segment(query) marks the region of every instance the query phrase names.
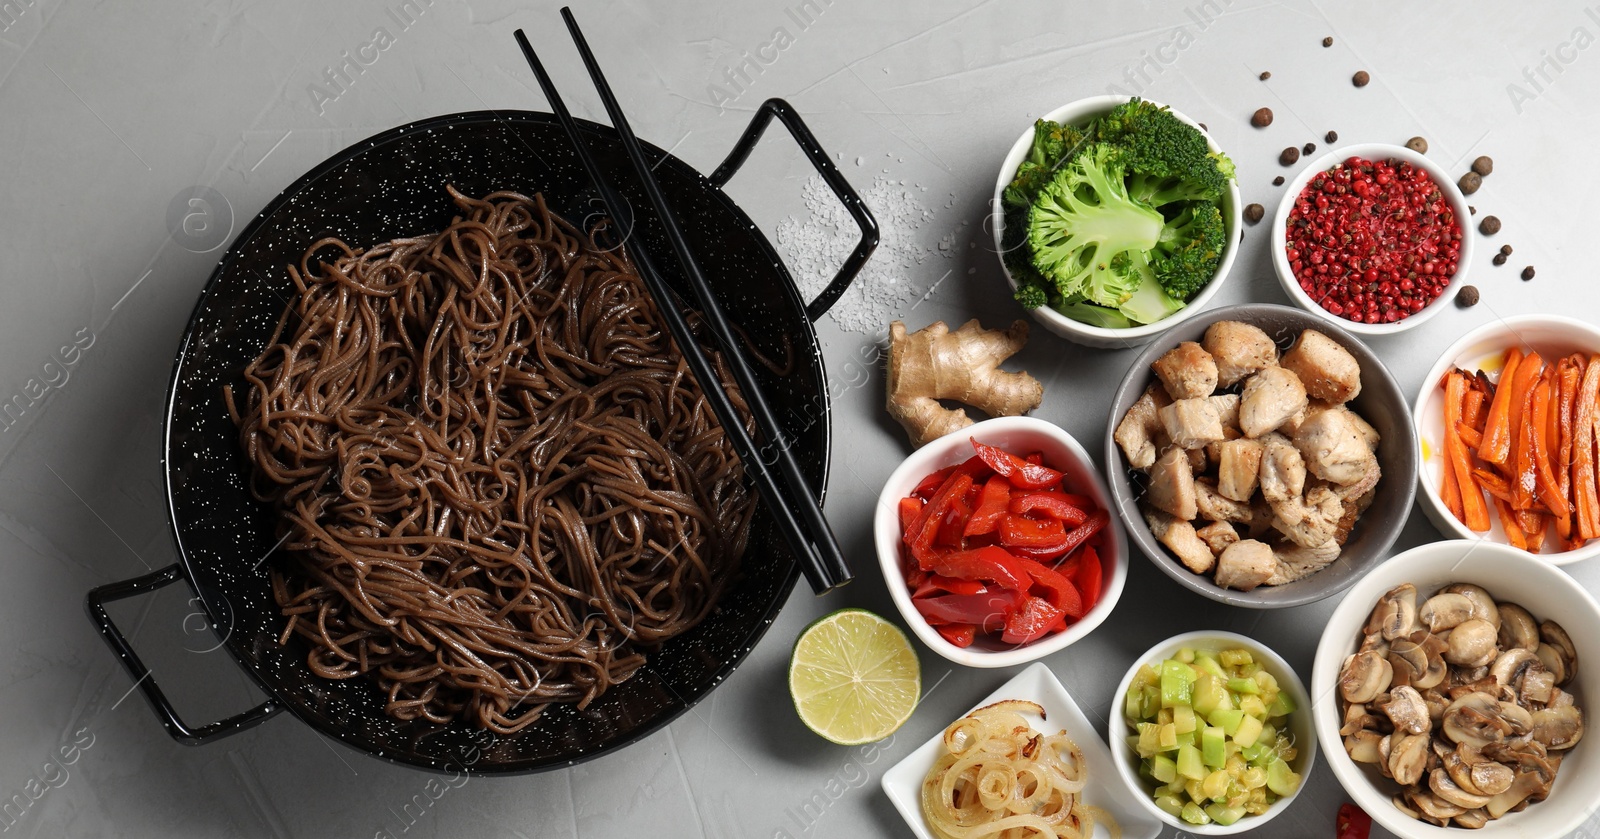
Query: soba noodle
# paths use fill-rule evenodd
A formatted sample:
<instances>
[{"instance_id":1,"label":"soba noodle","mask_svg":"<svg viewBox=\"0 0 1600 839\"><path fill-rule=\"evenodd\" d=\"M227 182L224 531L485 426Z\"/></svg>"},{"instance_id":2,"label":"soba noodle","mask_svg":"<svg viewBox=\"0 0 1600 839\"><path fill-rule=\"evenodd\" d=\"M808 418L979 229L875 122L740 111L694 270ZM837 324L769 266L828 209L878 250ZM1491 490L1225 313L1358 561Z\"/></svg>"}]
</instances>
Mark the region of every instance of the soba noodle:
<instances>
[{"instance_id":1,"label":"soba noodle","mask_svg":"<svg viewBox=\"0 0 1600 839\"><path fill-rule=\"evenodd\" d=\"M252 471L252 491L278 509L288 559L272 567L273 594L287 620L281 641L297 635L310 645L309 667L325 679L373 676L387 695L387 712L397 719L464 720L497 732L511 733L533 722L550 702L584 705L640 669L650 648L695 626L709 613L737 567L754 507L739 462L621 246L607 247L545 208L542 198L499 192L477 201L450 190L462 214L438 235L400 239L359 251L334 238L316 242L289 272L297 290L265 351L246 369L243 404L226 394Z\"/></svg>"}]
</instances>

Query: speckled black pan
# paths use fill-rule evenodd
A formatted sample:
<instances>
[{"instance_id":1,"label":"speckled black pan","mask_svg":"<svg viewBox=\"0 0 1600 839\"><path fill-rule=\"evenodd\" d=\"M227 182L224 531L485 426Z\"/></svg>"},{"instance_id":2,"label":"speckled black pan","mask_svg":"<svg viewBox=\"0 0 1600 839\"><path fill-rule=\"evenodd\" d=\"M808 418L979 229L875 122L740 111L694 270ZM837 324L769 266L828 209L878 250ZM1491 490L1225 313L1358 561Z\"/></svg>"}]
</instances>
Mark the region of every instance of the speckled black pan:
<instances>
[{"instance_id":1,"label":"speckled black pan","mask_svg":"<svg viewBox=\"0 0 1600 839\"><path fill-rule=\"evenodd\" d=\"M571 765L632 743L672 720L724 680L768 628L797 578L797 565L763 513L758 513L739 577L707 621L653 653L646 668L581 711L570 705L553 706L535 724L512 736L492 736L469 725L395 721L384 713L384 697L370 679L333 681L315 677L304 664L308 649L300 639L278 645L284 622L271 598L267 569L276 561L271 512L246 492L245 462L221 392L263 348L292 291L285 268L319 237L337 236L359 247L443 228L454 215L446 184L474 196L501 189L543 194L554 210L577 222L603 212L561 130L549 114L501 111L448 115L396 128L350 147L312 170L274 200L233 243L202 293L179 350L169 391L165 451L170 515L179 562L147 576L96 588L87 598L91 616L175 739L194 745L234 733L287 710L314 728L361 751L395 762L440 771L507 774ZM709 178L658 148L647 146L659 179L726 311L766 358L794 360L786 374L763 373L765 390L796 441L796 453L819 498L826 484L830 428L824 366L811 322L841 293L877 242L875 223L791 110L773 99L760 112L725 164ZM721 190L773 116L782 121L862 226L862 246L809 312L777 254L751 221ZM183 722L107 614L103 603L181 580L194 587L225 646L270 697L262 706L225 720L195 727ZM592 150L642 220L651 218L620 144L611 129L584 122ZM655 255L669 254L666 243L642 221L638 235ZM657 258L675 283L672 260Z\"/></svg>"}]
</instances>

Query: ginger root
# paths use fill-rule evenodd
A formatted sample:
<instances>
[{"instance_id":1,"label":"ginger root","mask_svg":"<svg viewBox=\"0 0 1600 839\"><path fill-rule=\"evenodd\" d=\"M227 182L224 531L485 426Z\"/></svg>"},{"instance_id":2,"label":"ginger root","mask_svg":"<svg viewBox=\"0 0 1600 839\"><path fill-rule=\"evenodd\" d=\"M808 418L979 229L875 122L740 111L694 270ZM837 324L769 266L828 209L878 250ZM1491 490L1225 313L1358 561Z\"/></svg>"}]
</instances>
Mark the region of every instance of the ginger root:
<instances>
[{"instance_id":1,"label":"ginger root","mask_svg":"<svg viewBox=\"0 0 1600 839\"><path fill-rule=\"evenodd\" d=\"M1005 372L997 366L1025 346L1029 325L1018 319L1006 331L985 329L973 318L952 333L942 320L909 335L901 321L891 323L887 370L887 411L904 427L915 447L974 423L964 410L943 407L938 400L955 400L978 409L991 416L1021 415L1041 404L1043 385L1025 372Z\"/></svg>"}]
</instances>

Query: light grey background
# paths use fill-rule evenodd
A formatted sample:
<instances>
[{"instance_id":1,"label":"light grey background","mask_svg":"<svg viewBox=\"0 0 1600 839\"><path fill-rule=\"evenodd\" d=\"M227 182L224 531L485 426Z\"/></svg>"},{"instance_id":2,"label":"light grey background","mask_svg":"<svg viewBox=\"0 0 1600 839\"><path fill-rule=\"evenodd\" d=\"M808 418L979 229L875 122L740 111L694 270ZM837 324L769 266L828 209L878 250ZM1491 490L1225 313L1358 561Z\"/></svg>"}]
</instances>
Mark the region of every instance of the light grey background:
<instances>
[{"instance_id":1,"label":"light grey background","mask_svg":"<svg viewBox=\"0 0 1600 839\"><path fill-rule=\"evenodd\" d=\"M797 591L764 642L723 687L660 734L575 770L452 787L411 824L401 810L430 780L331 744L287 716L203 749L178 746L166 736L83 616L85 590L172 562L159 465L163 391L183 324L224 243L286 185L327 156L360 139L414 119L461 110L544 107L510 35L526 26L580 116L599 110L550 4L503 0L415 0L409 25L394 0L342 2L6 0L0 15L0 398L32 407L0 436L0 801L32 790L38 800L5 833L38 836L507 837L909 837L876 785L882 771L1011 674L955 668L923 650L926 699L911 722L872 752L828 745L802 729L790 708L783 679L791 640L812 618L848 604L893 613L870 547L869 518L880 484L907 449L881 410L882 376L860 374L887 319L1007 322L1016 316L982 225L1000 158L1034 115L1114 85L1170 103L1205 123L1237 163L1245 198L1276 208L1277 150L1339 132L1343 142L1430 139L1433 157L1457 173L1478 153L1493 154L1498 168L1472 202L1503 218L1513 262L1493 269L1487 246L1467 272L1485 301L1473 310L1447 312L1405 336L1373 342L1409 394L1441 350L1463 331L1497 317L1544 310L1594 318L1595 187L1600 14L1577 3L1309 3L1212 0L1208 3L820 1L803 28L781 2L579 3L578 12L640 134L709 172L764 97L788 96L886 221L886 246L871 275L872 293L848 298L837 319L820 324L837 390L829 514L861 575L853 586L822 601ZM1271 614L1223 608L1186 593L1137 558L1118 612L1088 640L1046 660L1092 717L1105 720L1114 687L1135 654L1174 632L1201 627L1238 630L1270 642L1306 675L1330 602ZM177 586L115 609L187 718L214 719L259 701L187 600ZM1042 415L1099 449L1111 392L1133 353L1082 350L1039 331L1015 362L1047 382ZM788 256L813 256L826 206L801 200L810 169L779 131L768 139L729 190L770 234L784 227ZM1342 794L1326 767L1317 768L1309 792L1259 836L1327 836ZM1214 303L1285 302L1270 271L1262 225L1248 231L1242 257ZM787 32L770 65L735 89L724 71L772 42L779 26ZM349 85L311 91L345 52L371 59ZM796 816L815 793L843 790L810 829ZM1439 538L1415 513L1399 549ZM1278 114L1269 131L1250 128L1248 114L1265 104ZM214 189L209 204L186 205L194 187ZM1572 572L1593 589L1600 579L1594 566ZM1362 68L1373 84L1358 91L1347 80ZM59 747L78 742L71 765L61 765ZM1539 266L1533 283L1516 279L1523 264Z\"/></svg>"}]
</instances>

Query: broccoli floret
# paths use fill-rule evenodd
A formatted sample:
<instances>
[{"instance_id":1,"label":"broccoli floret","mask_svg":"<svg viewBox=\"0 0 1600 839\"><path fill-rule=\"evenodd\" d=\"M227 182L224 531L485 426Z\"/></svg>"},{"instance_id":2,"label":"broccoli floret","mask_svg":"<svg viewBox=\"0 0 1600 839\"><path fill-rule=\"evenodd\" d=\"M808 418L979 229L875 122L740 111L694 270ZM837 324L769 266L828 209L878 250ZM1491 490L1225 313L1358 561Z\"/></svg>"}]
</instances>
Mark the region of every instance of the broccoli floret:
<instances>
[{"instance_id":1,"label":"broccoli floret","mask_svg":"<svg viewBox=\"0 0 1600 839\"><path fill-rule=\"evenodd\" d=\"M1155 278L1168 294L1184 303L1190 300L1216 275L1226 243L1226 228L1216 204L1198 202L1185 205L1163 228L1151 257L1151 268Z\"/></svg>"},{"instance_id":2,"label":"broccoli floret","mask_svg":"<svg viewBox=\"0 0 1600 839\"><path fill-rule=\"evenodd\" d=\"M1129 196L1119 153L1111 147L1096 143L1061 168L1035 199L1029 212L1027 242L1034 266L1061 298L1071 300L1082 298L1104 306L1117 308L1130 299L1148 272L1145 254L1157 245L1165 220L1160 212Z\"/></svg>"},{"instance_id":3,"label":"broccoli floret","mask_svg":"<svg viewBox=\"0 0 1600 839\"><path fill-rule=\"evenodd\" d=\"M1166 108L1135 98L1113 110L1098 122L1098 138L1117 147L1128 176L1130 195L1154 207L1180 201L1219 201L1234 173L1234 165L1225 155L1212 153L1204 136L1200 131L1178 119Z\"/></svg>"},{"instance_id":4,"label":"broccoli floret","mask_svg":"<svg viewBox=\"0 0 1600 839\"><path fill-rule=\"evenodd\" d=\"M1139 269L1146 279L1137 286L1133 295L1119 307L1118 311L1132 321L1139 324L1155 323L1171 315L1184 307L1184 302L1171 296L1153 276L1151 267L1147 264L1141 264Z\"/></svg>"},{"instance_id":5,"label":"broccoli floret","mask_svg":"<svg viewBox=\"0 0 1600 839\"><path fill-rule=\"evenodd\" d=\"M1046 306L1048 302L1047 293L1043 287L1035 284L1019 284L1014 295L1018 303L1027 309L1034 309Z\"/></svg>"},{"instance_id":6,"label":"broccoli floret","mask_svg":"<svg viewBox=\"0 0 1600 839\"><path fill-rule=\"evenodd\" d=\"M1080 301L1076 303L1064 304L1056 307L1057 311L1077 321L1096 327L1115 329L1131 328L1137 324L1119 310Z\"/></svg>"},{"instance_id":7,"label":"broccoli floret","mask_svg":"<svg viewBox=\"0 0 1600 839\"><path fill-rule=\"evenodd\" d=\"M1009 206L1027 208L1063 161L1076 150L1083 140L1083 134L1075 127L1041 119L1035 123L1033 141L1028 154L1021 163L1012 182L1002 193L1002 201Z\"/></svg>"}]
</instances>

